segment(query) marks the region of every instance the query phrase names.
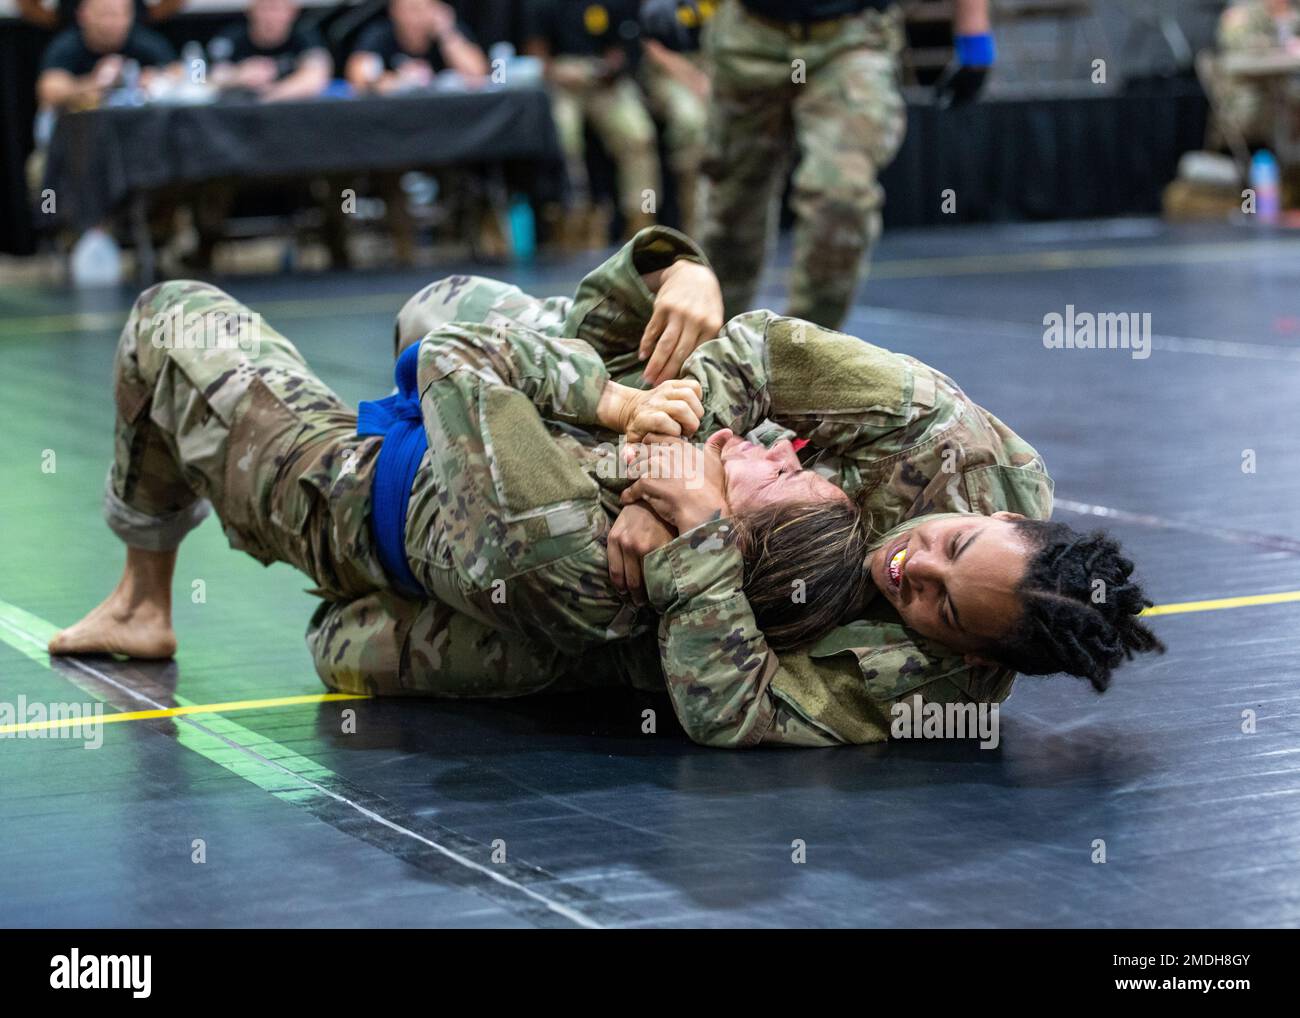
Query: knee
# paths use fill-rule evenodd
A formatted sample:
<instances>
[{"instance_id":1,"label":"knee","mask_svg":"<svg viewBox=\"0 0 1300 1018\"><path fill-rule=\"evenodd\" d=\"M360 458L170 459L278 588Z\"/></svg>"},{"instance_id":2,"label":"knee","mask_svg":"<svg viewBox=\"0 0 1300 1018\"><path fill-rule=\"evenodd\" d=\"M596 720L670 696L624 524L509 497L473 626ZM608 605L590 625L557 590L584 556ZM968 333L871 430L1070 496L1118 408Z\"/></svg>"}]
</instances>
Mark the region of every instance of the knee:
<instances>
[{"instance_id":1,"label":"knee","mask_svg":"<svg viewBox=\"0 0 1300 1018\"><path fill-rule=\"evenodd\" d=\"M511 285L486 277L467 275L453 275L431 283L409 299L396 316L396 350L398 354L434 329L454 321L482 321L491 307L509 291L513 289Z\"/></svg>"},{"instance_id":2,"label":"knee","mask_svg":"<svg viewBox=\"0 0 1300 1018\"><path fill-rule=\"evenodd\" d=\"M866 162L852 161L847 164L824 166L819 165L803 166L796 172L793 184L793 199L806 215L863 218L883 206L883 191L876 179L875 168Z\"/></svg>"}]
</instances>

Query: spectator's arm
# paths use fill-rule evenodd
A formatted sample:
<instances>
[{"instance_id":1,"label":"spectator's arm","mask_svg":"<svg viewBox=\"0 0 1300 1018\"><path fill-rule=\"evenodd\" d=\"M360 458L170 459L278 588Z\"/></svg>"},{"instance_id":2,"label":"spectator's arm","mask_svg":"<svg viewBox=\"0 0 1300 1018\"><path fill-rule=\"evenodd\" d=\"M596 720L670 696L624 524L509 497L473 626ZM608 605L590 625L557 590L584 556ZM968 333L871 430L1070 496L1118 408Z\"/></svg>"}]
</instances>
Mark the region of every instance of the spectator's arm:
<instances>
[{"instance_id":1,"label":"spectator's arm","mask_svg":"<svg viewBox=\"0 0 1300 1018\"><path fill-rule=\"evenodd\" d=\"M50 68L41 73L37 81L37 95L39 108L49 110L62 110L72 107L93 102L103 92L103 86L99 83L97 72L78 77L61 68Z\"/></svg>"},{"instance_id":2,"label":"spectator's arm","mask_svg":"<svg viewBox=\"0 0 1300 1018\"><path fill-rule=\"evenodd\" d=\"M325 49L313 49L305 52L300 56L295 70L269 88L263 98L267 101L280 101L309 98L317 96L328 86L333 68L332 59Z\"/></svg>"},{"instance_id":3,"label":"spectator's arm","mask_svg":"<svg viewBox=\"0 0 1300 1018\"><path fill-rule=\"evenodd\" d=\"M670 77L688 88L701 99L707 99L710 92L710 82L707 74L682 54L674 51L653 39L645 38L643 42L644 53L649 60L660 68Z\"/></svg>"},{"instance_id":4,"label":"spectator's arm","mask_svg":"<svg viewBox=\"0 0 1300 1018\"><path fill-rule=\"evenodd\" d=\"M989 33L991 29L988 0L954 0L953 25L954 33L958 35L973 35Z\"/></svg>"},{"instance_id":5,"label":"spectator's arm","mask_svg":"<svg viewBox=\"0 0 1300 1018\"><path fill-rule=\"evenodd\" d=\"M478 45L471 41L454 24L436 39L444 60L448 67L468 77L480 78L487 75L489 68L487 57Z\"/></svg>"}]
</instances>

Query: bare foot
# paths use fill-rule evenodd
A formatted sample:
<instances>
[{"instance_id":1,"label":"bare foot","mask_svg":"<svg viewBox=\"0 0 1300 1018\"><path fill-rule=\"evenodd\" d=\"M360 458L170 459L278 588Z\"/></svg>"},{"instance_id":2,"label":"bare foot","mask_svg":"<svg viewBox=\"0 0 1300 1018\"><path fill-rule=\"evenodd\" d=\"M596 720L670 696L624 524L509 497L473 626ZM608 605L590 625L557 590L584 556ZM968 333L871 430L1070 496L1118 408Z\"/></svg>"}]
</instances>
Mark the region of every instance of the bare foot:
<instances>
[{"instance_id":1,"label":"bare foot","mask_svg":"<svg viewBox=\"0 0 1300 1018\"><path fill-rule=\"evenodd\" d=\"M176 640L171 621L170 585L175 553L143 552L132 547L128 552L127 566L121 581L108 598L78 622L54 635L48 645L49 652L55 655L105 653L152 659L173 657L176 649Z\"/></svg>"}]
</instances>

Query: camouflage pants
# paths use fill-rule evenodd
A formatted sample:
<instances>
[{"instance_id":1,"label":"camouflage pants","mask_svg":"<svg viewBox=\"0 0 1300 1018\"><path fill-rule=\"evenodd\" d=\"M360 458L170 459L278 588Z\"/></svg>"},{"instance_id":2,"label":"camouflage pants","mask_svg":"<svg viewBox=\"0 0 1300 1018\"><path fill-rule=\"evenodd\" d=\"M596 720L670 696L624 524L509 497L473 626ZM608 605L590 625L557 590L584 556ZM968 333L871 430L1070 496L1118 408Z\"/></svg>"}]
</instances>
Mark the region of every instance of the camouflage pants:
<instances>
[{"instance_id":1,"label":"camouflage pants","mask_svg":"<svg viewBox=\"0 0 1300 1018\"><path fill-rule=\"evenodd\" d=\"M106 485L104 508L108 525L128 546L169 551L214 508L232 545L265 563L287 562L311 577L324 597L351 597L388 585L371 543L368 522L370 477L380 443L376 437L357 438L355 413L312 373L294 346L247 308L215 287L193 281L173 281L146 290L137 300L120 337L115 364L115 456Z\"/></svg>"},{"instance_id":2,"label":"camouflage pants","mask_svg":"<svg viewBox=\"0 0 1300 1018\"><path fill-rule=\"evenodd\" d=\"M872 10L804 30L751 16L734 0L723 5L705 37L714 75L709 144L704 170L707 185L701 241L721 281L728 317L751 310L774 214L792 153L797 149L801 157L794 176L792 204L796 219L794 257L788 314L831 328L839 327L848 310L864 261L880 231L880 211L885 196L876 176L894 159L905 133L905 107L897 86L897 52L902 40L898 8L883 13Z\"/></svg>"},{"instance_id":3,"label":"camouflage pants","mask_svg":"<svg viewBox=\"0 0 1300 1018\"><path fill-rule=\"evenodd\" d=\"M675 178L681 222L680 229L689 236L694 236L697 226L698 191L700 184L700 170L705 152L708 119L707 104L690 88L647 59L643 64L642 80L652 110L665 126L665 142L670 154L671 168Z\"/></svg>"},{"instance_id":4,"label":"camouflage pants","mask_svg":"<svg viewBox=\"0 0 1300 1018\"><path fill-rule=\"evenodd\" d=\"M631 220L642 220L642 191L649 190L658 195L661 183L654 124L635 84L630 78L622 76L609 83L594 81L580 88L552 87L551 92L552 110L571 183L583 201L589 201L590 191L585 162L584 125L588 120L617 165L620 210ZM560 57L555 62L591 63L590 58Z\"/></svg>"},{"instance_id":5,"label":"camouflage pants","mask_svg":"<svg viewBox=\"0 0 1300 1018\"><path fill-rule=\"evenodd\" d=\"M379 695L498 698L613 684L631 684L644 689L663 689L652 632L634 645L614 644L588 650L579 660L562 654L554 647L516 634L504 635L437 601L415 602L380 590L361 598L322 603L311 620L306 638L319 676L331 690ZM569 298L536 299L509 284L484 277L459 275L438 280L418 290L398 313L395 329L395 353L401 352L437 328L456 321L508 327L521 324L550 335L559 335L570 304Z\"/></svg>"}]
</instances>

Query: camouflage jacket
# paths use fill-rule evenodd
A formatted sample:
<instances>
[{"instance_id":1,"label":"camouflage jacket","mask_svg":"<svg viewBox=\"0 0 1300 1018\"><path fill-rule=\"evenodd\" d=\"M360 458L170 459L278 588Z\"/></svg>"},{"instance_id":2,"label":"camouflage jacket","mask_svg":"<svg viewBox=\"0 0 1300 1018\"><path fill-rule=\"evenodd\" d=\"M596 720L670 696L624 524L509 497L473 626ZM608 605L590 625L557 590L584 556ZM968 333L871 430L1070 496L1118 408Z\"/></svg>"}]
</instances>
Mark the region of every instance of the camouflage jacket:
<instances>
[{"instance_id":1,"label":"camouflage jacket","mask_svg":"<svg viewBox=\"0 0 1300 1018\"><path fill-rule=\"evenodd\" d=\"M706 414L699 438L726 426L767 444L791 433L809 440L800 457L852 495L868 488L867 504L881 543L929 513L1014 510L1039 519L1050 515L1051 483L1036 452L945 377L917 360L804 322L760 310L736 317L688 359L683 373L702 382ZM646 558L647 593L658 614L658 650L625 619L619 642L576 661L561 656L550 661L561 684L592 670L594 659L638 685L662 681L689 736L708 745L738 747L768 742L812 746L881 741L888 737L891 703L918 693L927 701L997 701L1006 697L1013 677L1002 669L971 668L959 657L907 630L881 598L864 619L841 627L806 650L777 655L768 649L741 591L742 560L725 518L694 529ZM584 347L554 339L573 336L590 344L620 374L636 368L635 349L654 304L641 276L681 256L703 260L698 248L675 231L652 227L584 279L573 301L531 299L513 287L459 276L424 290L398 316L398 345L450 316L478 318L493 332L511 334L525 322L552 357ZM598 378L583 354L567 375Z\"/></svg>"}]
</instances>

